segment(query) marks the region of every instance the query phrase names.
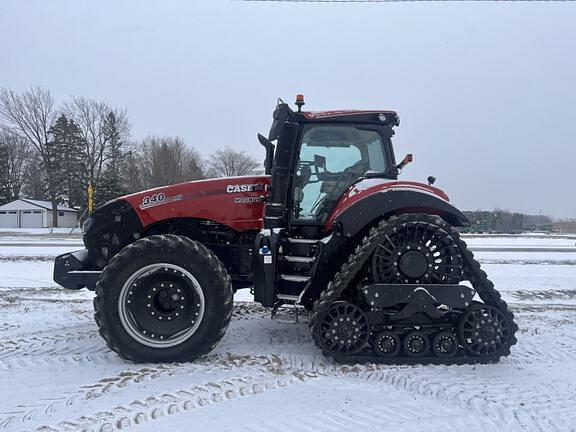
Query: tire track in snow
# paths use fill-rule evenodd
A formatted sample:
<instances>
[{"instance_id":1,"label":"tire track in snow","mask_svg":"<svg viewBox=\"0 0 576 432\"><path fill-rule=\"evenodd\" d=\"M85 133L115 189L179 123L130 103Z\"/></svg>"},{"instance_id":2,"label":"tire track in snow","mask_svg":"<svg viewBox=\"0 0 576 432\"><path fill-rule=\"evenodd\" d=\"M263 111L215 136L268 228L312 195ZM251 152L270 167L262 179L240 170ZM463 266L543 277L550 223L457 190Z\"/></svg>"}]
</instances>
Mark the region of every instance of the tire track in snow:
<instances>
[{"instance_id":1,"label":"tire track in snow","mask_svg":"<svg viewBox=\"0 0 576 432\"><path fill-rule=\"evenodd\" d=\"M302 376L346 378L372 382L381 382L414 395L440 400L451 405L455 404L487 418L485 424L509 424L513 421L532 430L540 430L552 426L551 420L540 409L533 414L527 413L526 404L520 409L516 410L506 404L509 384L493 382L477 378L476 368L471 366L455 366L450 368L436 367L416 367L402 366L392 367L372 364L351 366L345 366L333 363L323 357L294 355L290 356L248 356L220 355L205 359L206 364L226 365L231 372L238 371L244 365L258 365L265 372L255 375L250 382L253 385L265 383L280 376ZM136 400L116 407L98 412L91 416L69 422L61 422L54 428L43 427L38 430L75 430L97 425L101 428L120 428L184 411L196 407L231 398L218 396L221 392L207 398L203 397L204 402L186 396L191 396L190 391L185 389L179 392L171 392ZM533 407L544 406L548 410L565 411L569 409L568 400L556 399L561 402L544 405L536 394L525 397L529 404L529 412ZM144 379L161 379L164 373L156 371L142 373ZM440 378L439 369L453 371L451 379ZM111 379L116 383L122 383L123 374L119 374ZM106 379L102 385L96 388L96 392L105 393ZM346 414L357 423L362 421L354 416L354 411ZM129 383L138 383L137 374L128 379ZM447 425L440 420L436 420L439 429ZM194 365L199 369L204 369L207 365L203 363ZM490 396L494 394L502 396L500 400ZM133 408L137 406L147 408L139 411ZM225 381L243 380L248 378L237 378ZM491 366L476 366L487 370ZM410 417L413 413L407 412L403 415ZM516 393L523 394L522 389L517 389ZM232 390L231 395L238 393ZM199 386L193 386L196 391Z\"/></svg>"},{"instance_id":2,"label":"tire track in snow","mask_svg":"<svg viewBox=\"0 0 576 432\"><path fill-rule=\"evenodd\" d=\"M202 385L196 385L173 391L154 394L144 399L139 399L85 416L72 420L62 421L54 426L44 425L35 430L42 432L51 432L89 429L96 430L123 429L135 425L211 405L217 404L240 397L254 395L302 383L317 377L315 374L294 372L287 376L280 377L269 374L263 374L206 383Z\"/></svg>"},{"instance_id":3,"label":"tire track in snow","mask_svg":"<svg viewBox=\"0 0 576 432\"><path fill-rule=\"evenodd\" d=\"M549 414L554 411L570 413L574 417L573 396L564 396L565 392L558 389L554 384L538 383L531 387L525 385L519 376L519 383L514 385L503 379L507 372L499 372L494 376L487 372L494 366L453 366L447 369L443 367L443 373L439 373L438 367L423 367L416 370L409 370L390 372L377 372L368 374L364 379L381 381L397 389L405 391L416 396L427 397L468 410L488 419L496 425L516 424L512 430L524 429L528 431L551 430L563 430L559 425L567 422L561 417L555 418ZM510 394L517 395L521 402L516 399L510 399ZM451 372L451 377L446 377L446 371ZM477 368L486 373L476 372Z\"/></svg>"},{"instance_id":4,"label":"tire track in snow","mask_svg":"<svg viewBox=\"0 0 576 432\"><path fill-rule=\"evenodd\" d=\"M153 364L142 367L126 369L115 375L104 377L92 384L88 384L81 387L83 400L93 399L115 391L123 391L134 385L149 380L158 380L164 378L183 375L187 376L198 373L210 373L214 371L241 371L250 370L254 372L263 373L277 370L274 358L260 357L243 357L208 355L207 357L192 363Z\"/></svg>"},{"instance_id":5,"label":"tire track in snow","mask_svg":"<svg viewBox=\"0 0 576 432\"><path fill-rule=\"evenodd\" d=\"M80 404L84 404L93 399L113 393L117 395L127 390L131 390L134 386L149 380L158 380L176 376L180 377L198 374L209 374L215 371L239 374L254 374L273 373L277 370L277 362L276 358L256 357L212 356L196 363L179 363L154 365L124 370L114 375L104 377L91 384L85 384L76 389L69 389L60 396L55 396L47 400L41 400L33 404L33 408L29 410L22 410L4 415L0 415L0 429L5 429L18 423L23 424L32 421L39 416L46 415L53 416L64 409Z\"/></svg>"},{"instance_id":6,"label":"tire track in snow","mask_svg":"<svg viewBox=\"0 0 576 432\"><path fill-rule=\"evenodd\" d=\"M20 357L33 356L39 357L49 355L75 355L94 354L106 351L107 349L104 343L99 340L99 336L95 328L94 330L77 330L67 333L57 333L53 330L44 332L34 333L29 335L1 341L0 344L0 360L4 360L18 356Z\"/></svg>"}]
</instances>

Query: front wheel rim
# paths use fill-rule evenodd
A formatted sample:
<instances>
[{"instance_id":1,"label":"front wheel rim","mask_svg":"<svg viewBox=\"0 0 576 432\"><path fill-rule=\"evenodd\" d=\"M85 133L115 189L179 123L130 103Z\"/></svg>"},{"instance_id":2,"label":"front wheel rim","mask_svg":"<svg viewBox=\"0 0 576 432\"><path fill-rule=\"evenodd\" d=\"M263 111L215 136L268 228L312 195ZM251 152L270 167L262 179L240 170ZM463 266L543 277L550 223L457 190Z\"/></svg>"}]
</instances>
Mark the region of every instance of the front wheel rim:
<instances>
[{"instance_id":1,"label":"front wheel rim","mask_svg":"<svg viewBox=\"0 0 576 432\"><path fill-rule=\"evenodd\" d=\"M156 263L141 268L132 274L122 287L118 300L118 311L122 327L134 340L149 347L162 349L169 348L182 344L196 333L202 321L205 310L205 298L201 286L196 278L187 270L177 265L166 263Z\"/></svg>"}]
</instances>

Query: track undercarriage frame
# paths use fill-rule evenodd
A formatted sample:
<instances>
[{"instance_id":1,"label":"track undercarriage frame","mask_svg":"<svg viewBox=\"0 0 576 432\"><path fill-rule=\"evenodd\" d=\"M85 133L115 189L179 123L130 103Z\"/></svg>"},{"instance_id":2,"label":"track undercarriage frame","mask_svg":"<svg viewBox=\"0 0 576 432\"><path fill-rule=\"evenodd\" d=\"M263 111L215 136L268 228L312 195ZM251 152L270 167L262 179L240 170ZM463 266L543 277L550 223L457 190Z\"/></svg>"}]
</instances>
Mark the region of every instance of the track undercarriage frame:
<instances>
[{"instance_id":1,"label":"track undercarriage frame","mask_svg":"<svg viewBox=\"0 0 576 432\"><path fill-rule=\"evenodd\" d=\"M517 329L513 315L457 232L438 217L424 215L404 215L389 221L384 221L371 230L333 279L315 303L309 323L311 334L316 344L325 354L345 363L370 362L400 364L456 364L497 362L501 356L510 354L510 347L516 343L515 333ZM390 223L398 228L426 223L434 225L440 238L449 240L454 244L450 247L461 264L461 281L468 281L471 286L460 284L453 277L443 277L442 283L361 283L376 249L383 243L392 243Z\"/></svg>"}]
</instances>

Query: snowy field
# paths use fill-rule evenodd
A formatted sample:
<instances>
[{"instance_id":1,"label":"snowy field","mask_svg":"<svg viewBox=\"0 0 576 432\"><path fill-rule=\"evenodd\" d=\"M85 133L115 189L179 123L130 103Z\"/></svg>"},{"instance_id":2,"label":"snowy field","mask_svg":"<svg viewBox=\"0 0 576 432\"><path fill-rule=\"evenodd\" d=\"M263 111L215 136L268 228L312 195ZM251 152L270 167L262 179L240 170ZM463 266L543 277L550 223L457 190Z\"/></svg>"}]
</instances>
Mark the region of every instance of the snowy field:
<instances>
[{"instance_id":1,"label":"snowy field","mask_svg":"<svg viewBox=\"0 0 576 432\"><path fill-rule=\"evenodd\" d=\"M469 366L387 366L368 364L349 366L338 365L323 357L310 341L305 324L285 324L269 320L269 311L249 302L249 294L240 292L229 331L214 352L193 364L133 365L108 350L98 334L92 316L92 292L67 292L52 283L52 259L56 255L78 247L78 236L70 238L64 233L0 233L0 431L61 431L130 429L136 431L200 430L205 431L395 431L523 431L576 431L576 249L574 236L476 237L467 240L478 251L476 255L517 316L520 338L511 355L495 365Z\"/></svg>"}]
</instances>

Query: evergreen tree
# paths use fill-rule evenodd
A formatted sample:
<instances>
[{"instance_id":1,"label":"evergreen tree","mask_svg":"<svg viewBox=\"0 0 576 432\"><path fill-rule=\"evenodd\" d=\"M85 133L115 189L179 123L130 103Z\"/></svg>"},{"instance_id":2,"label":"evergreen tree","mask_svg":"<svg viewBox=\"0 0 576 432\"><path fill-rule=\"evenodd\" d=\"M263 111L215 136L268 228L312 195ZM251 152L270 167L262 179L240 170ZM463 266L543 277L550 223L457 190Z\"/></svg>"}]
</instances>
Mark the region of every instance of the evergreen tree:
<instances>
[{"instance_id":1,"label":"evergreen tree","mask_svg":"<svg viewBox=\"0 0 576 432\"><path fill-rule=\"evenodd\" d=\"M118 174L114 172L110 169L106 169L101 175L96 185L94 198L97 205L101 205L108 201L126 194L127 193Z\"/></svg>"},{"instance_id":2,"label":"evergreen tree","mask_svg":"<svg viewBox=\"0 0 576 432\"><path fill-rule=\"evenodd\" d=\"M80 129L73 121L62 114L58 118L50 129L50 133L51 139L47 147L50 154L50 160L52 164L52 170L54 173L51 180L56 183L50 187L56 193L59 200L73 207L80 207L84 202L84 191L85 189L83 180L85 168L84 165L84 144Z\"/></svg>"}]
</instances>

